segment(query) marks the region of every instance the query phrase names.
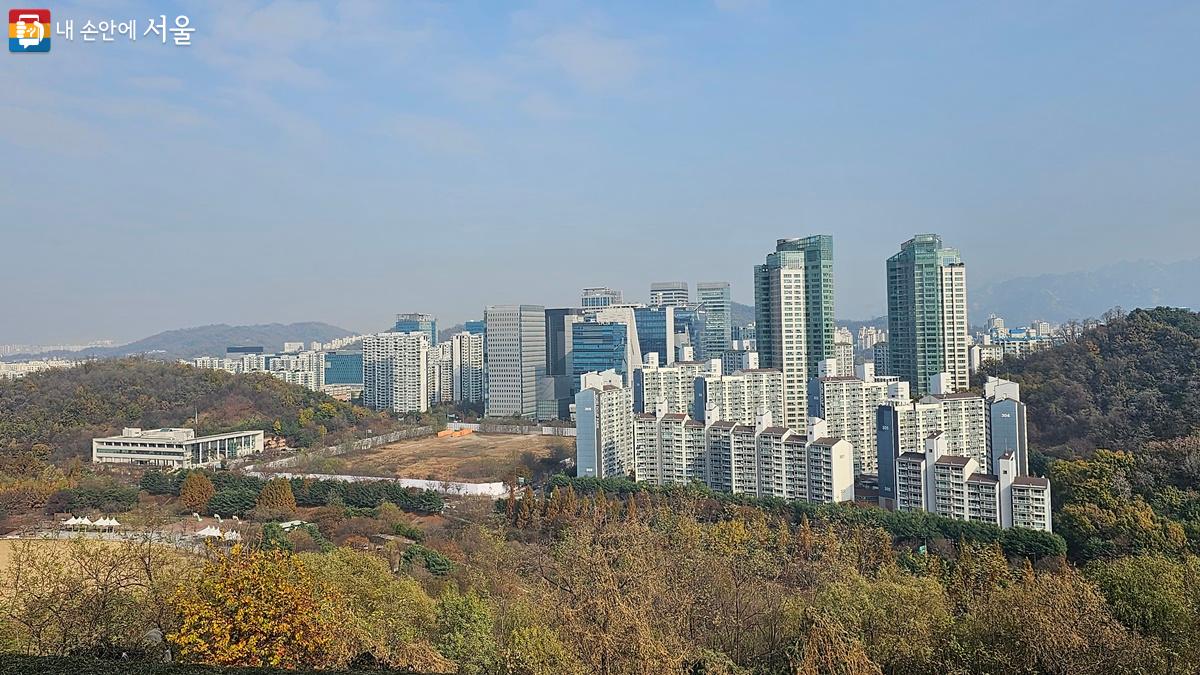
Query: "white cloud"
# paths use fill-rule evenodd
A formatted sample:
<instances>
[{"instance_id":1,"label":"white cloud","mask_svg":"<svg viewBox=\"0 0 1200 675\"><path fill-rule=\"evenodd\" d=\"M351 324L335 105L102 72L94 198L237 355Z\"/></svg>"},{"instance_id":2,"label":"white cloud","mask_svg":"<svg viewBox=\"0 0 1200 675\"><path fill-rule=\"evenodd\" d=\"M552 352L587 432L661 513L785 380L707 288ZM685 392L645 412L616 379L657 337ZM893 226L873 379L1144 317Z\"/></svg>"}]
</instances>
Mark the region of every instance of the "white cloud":
<instances>
[{"instance_id":1,"label":"white cloud","mask_svg":"<svg viewBox=\"0 0 1200 675\"><path fill-rule=\"evenodd\" d=\"M755 10L765 8L768 4L767 0L713 0L714 6L719 10L727 12L741 12Z\"/></svg>"},{"instance_id":2,"label":"white cloud","mask_svg":"<svg viewBox=\"0 0 1200 675\"><path fill-rule=\"evenodd\" d=\"M478 66L463 66L454 70L443 80L443 84L452 96L465 101L474 102L490 101L502 94L512 91L513 85L507 77L492 69Z\"/></svg>"},{"instance_id":3,"label":"white cloud","mask_svg":"<svg viewBox=\"0 0 1200 675\"><path fill-rule=\"evenodd\" d=\"M183 80L177 77L167 76L137 76L129 79L130 84L143 89L162 92L170 92L179 91L183 89L184 84Z\"/></svg>"},{"instance_id":4,"label":"white cloud","mask_svg":"<svg viewBox=\"0 0 1200 675\"><path fill-rule=\"evenodd\" d=\"M633 79L641 68L641 59L633 41L602 35L589 28L573 27L559 29L541 36L533 42L535 52L561 70L578 86L592 90L610 89L626 84Z\"/></svg>"},{"instance_id":5,"label":"white cloud","mask_svg":"<svg viewBox=\"0 0 1200 675\"><path fill-rule=\"evenodd\" d=\"M534 92L523 99L520 104L520 108L527 114L535 118L543 120L560 120L570 117L570 112L555 98L543 92Z\"/></svg>"},{"instance_id":6,"label":"white cloud","mask_svg":"<svg viewBox=\"0 0 1200 675\"><path fill-rule=\"evenodd\" d=\"M455 121L438 117L405 114L396 116L385 129L386 134L398 140L433 152L449 154L474 154L481 149L480 141L470 129Z\"/></svg>"}]
</instances>

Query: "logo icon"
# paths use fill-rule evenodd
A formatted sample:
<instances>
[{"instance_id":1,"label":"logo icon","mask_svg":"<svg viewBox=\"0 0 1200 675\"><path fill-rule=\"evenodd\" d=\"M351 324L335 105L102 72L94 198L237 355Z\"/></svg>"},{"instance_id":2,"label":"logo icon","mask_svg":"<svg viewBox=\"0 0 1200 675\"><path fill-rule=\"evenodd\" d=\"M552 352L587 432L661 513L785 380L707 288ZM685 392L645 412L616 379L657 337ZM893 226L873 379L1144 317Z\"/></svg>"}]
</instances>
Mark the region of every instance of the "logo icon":
<instances>
[{"instance_id":1,"label":"logo icon","mask_svg":"<svg viewBox=\"0 0 1200 675\"><path fill-rule=\"evenodd\" d=\"M9 9L9 46L10 52L49 52L51 43L50 9Z\"/></svg>"}]
</instances>

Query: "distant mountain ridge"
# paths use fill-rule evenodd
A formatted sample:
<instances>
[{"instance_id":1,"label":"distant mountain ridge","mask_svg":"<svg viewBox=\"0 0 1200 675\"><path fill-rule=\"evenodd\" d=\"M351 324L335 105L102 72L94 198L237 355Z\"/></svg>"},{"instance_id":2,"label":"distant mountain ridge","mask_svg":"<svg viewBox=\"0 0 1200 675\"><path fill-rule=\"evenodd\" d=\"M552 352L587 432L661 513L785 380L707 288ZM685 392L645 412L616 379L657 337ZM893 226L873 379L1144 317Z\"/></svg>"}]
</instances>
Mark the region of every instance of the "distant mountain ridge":
<instances>
[{"instance_id":1,"label":"distant mountain ridge","mask_svg":"<svg viewBox=\"0 0 1200 675\"><path fill-rule=\"evenodd\" d=\"M1003 317L1008 325L1021 325L1040 319L1054 323L1097 317L1116 305L1124 308L1169 306L1195 308L1200 305L1200 258L1172 263L1137 261L1120 262L1089 271L1021 277L968 289L968 298L973 323L981 323L991 312Z\"/></svg>"},{"instance_id":2,"label":"distant mountain ridge","mask_svg":"<svg viewBox=\"0 0 1200 675\"><path fill-rule=\"evenodd\" d=\"M159 359L189 359L207 355L223 355L227 346L235 345L263 346L266 352L279 352L285 342L323 342L355 334L351 331L321 322L300 322L288 324L277 323L239 326L217 324L165 331L134 342L113 347L97 347L75 352L50 352L36 355L36 358L65 358L69 359L108 358L141 355Z\"/></svg>"}]
</instances>

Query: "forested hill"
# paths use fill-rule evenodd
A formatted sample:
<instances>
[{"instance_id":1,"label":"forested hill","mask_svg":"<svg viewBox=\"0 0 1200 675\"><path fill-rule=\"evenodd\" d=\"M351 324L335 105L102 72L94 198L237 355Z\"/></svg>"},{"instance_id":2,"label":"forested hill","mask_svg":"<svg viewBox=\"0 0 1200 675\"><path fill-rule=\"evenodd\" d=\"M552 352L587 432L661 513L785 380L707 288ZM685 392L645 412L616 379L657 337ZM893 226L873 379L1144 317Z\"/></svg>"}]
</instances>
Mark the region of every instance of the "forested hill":
<instances>
[{"instance_id":1,"label":"forested hill","mask_svg":"<svg viewBox=\"0 0 1200 675\"><path fill-rule=\"evenodd\" d=\"M0 380L0 450L27 448L38 443L49 444L55 457L84 456L90 451L90 438L117 433L125 426L149 428L192 425L198 413L198 435L250 429L281 433L291 445L304 447L334 440L340 435L383 432L396 424L388 416L351 405L296 385L288 384L264 374L236 375L221 371L196 369L185 365L129 358L91 362L74 368L47 371L12 381Z\"/></svg>"},{"instance_id":2,"label":"forested hill","mask_svg":"<svg viewBox=\"0 0 1200 675\"><path fill-rule=\"evenodd\" d=\"M1096 448L1135 450L1148 441L1165 440L1187 436L1200 430L1200 314L1181 308L1136 309L1124 317L1087 331L1066 344L1022 358L1010 358L990 367L988 372L1021 383L1023 400L1028 404L1030 438L1035 447L1056 455L1085 454Z\"/></svg>"}]
</instances>

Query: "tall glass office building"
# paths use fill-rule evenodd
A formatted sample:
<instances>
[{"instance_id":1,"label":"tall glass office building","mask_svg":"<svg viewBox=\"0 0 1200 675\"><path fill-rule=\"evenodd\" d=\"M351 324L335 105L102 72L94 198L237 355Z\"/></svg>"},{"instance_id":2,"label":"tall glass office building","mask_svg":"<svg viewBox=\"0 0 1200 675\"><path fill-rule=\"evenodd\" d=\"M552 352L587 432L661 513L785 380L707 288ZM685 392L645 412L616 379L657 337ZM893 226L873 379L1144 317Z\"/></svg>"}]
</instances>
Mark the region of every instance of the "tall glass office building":
<instances>
[{"instance_id":1,"label":"tall glass office building","mask_svg":"<svg viewBox=\"0 0 1200 675\"><path fill-rule=\"evenodd\" d=\"M731 334L731 299L730 284L726 282L702 282L697 284L697 301L706 310L702 356L706 359L719 359L730 348Z\"/></svg>"},{"instance_id":2,"label":"tall glass office building","mask_svg":"<svg viewBox=\"0 0 1200 675\"><path fill-rule=\"evenodd\" d=\"M692 305L685 307L674 307L674 323L676 337L675 341L677 350L683 340L694 349L694 359L703 359L703 344L707 319L707 312L699 305Z\"/></svg>"},{"instance_id":3,"label":"tall glass office building","mask_svg":"<svg viewBox=\"0 0 1200 675\"><path fill-rule=\"evenodd\" d=\"M438 338L436 320L432 315L421 313L405 313L398 314L392 332L402 333L423 332L429 337L429 346L438 344Z\"/></svg>"},{"instance_id":4,"label":"tall glass office building","mask_svg":"<svg viewBox=\"0 0 1200 675\"><path fill-rule=\"evenodd\" d=\"M550 308L545 310L546 351L547 355L546 374L554 376L568 375L572 373L570 366L570 342L569 338L570 324L576 320L581 320L582 310L577 308Z\"/></svg>"},{"instance_id":5,"label":"tall glass office building","mask_svg":"<svg viewBox=\"0 0 1200 675\"><path fill-rule=\"evenodd\" d=\"M640 350L644 360L650 352L658 353L659 364L665 365L675 362L675 317L676 307L667 305L653 307L635 308L634 313Z\"/></svg>"},{"instance_id":6,"label":"tall glass office building","mask_svg":"<svg viewBox=\"0 0 1200 675\"><path fill-rule=\"evenodd\" d=\"M578 376L591 372L602 372L606 370L615 370L625 382L632 368L638 365L628 363L628 328L624 323L579 322L572 325L572 362L574 379L573 388L578 389Z\"/></svg>"},{"instance_id":7,"label":"tall glass office building","mask_svg":"<svg viewBox=\"0 0 1200 675\"><path fill-rule=\"evenodd\" d=\"M957 249L947 248L937 234L920 234L902 244L900 252L887 259L887 269L889 374L902 377L909 382L913 391L919 395L930 392L930 377L941 373L949 373L955 389L961 391L968 388L966 291L965 268Z\"/></svg>"},{"instance_id":8,"label":"tall glass office building","mask_svg":"<svg viewBox=\"0 0 1200 675\"><path fill-rule=\"evenodd\" d=\"M324 369L324 384L363 384L363 352L344 352L332 351L324 353L323 357Z\"/></svg>"}]
</instances>

